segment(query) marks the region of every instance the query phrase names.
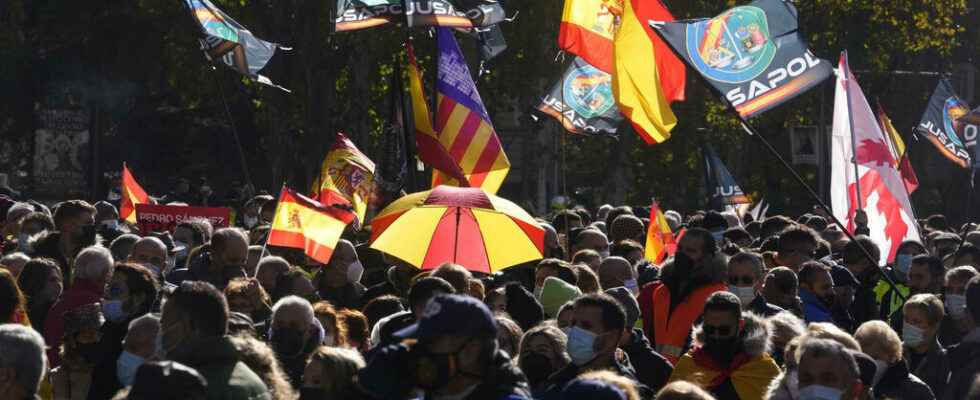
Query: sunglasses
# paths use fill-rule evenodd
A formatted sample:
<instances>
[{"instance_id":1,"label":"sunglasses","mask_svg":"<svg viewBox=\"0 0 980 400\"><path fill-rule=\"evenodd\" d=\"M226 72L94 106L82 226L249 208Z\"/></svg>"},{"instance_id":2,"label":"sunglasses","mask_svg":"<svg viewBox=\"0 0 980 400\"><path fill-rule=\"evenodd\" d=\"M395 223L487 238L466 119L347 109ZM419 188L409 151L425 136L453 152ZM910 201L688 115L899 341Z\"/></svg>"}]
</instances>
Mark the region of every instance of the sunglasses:
<instances>
[{"instance_id":1,"label":"sunglasses","mask_svg":"<svg viewBox=\"0 0 980 400\"><path fill-rule=\"evenodd\" d=\"M753 276L729 276L729 283L733 285L740 286L749 286L755 284Z\"/></svg>"},{"instance_id":2,"label":"sunglasses","mask_svg":"<svg viewBox=\"0 0 980 400\"><path fill-rule=\"evenodd\" d=\"M707 325L703 325L702 329L705 335L711 336L715 335L720 336L729 336L734 330L732 326L722 326L718 327Z\"/></svg>"}]
</instances>

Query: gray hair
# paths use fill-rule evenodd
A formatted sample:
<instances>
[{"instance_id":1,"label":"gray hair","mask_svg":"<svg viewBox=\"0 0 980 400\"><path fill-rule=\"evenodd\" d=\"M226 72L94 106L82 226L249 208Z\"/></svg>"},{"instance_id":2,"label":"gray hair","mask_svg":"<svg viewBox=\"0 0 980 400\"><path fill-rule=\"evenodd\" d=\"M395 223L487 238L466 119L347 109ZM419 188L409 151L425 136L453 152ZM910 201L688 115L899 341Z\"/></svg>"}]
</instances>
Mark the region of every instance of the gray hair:
<instances>
[{"instance_id":1,"label":"gray hair","mask_svg":"<svg viewBox=\"0 0 980 400\"><path fill-rule=\"evenodd\" d=\"M25 216L30 213L36 211L34 206L32 204L25 202L17 202L10 207L7 212L7 222L14 222L18 219Z\"/></svg>"},{"instance_id":2,"label":"gray hair","mask_svg":"<svg viewBox=\"0 0 980 400\"><path fill-rule=\"evenodd\" d=\"M105 280L111 275L114 262L113 256L109 250L101 246L91 246L82 250L76 257L74 267L77 279L86 279L96 281Z\"/></svg>"},{"instance_id":3,"label":"gray hair","mask_svg":"<svg viewBox=\"0 0 980 400\"><path fill-rule=\"evenodd\" d=\"M807 356L816 358L829 357L835 358L841 363L845 373L849 376L856 380L860 377L858 365L852 353L840 343L829 339L806 338L803 342L798 350L800 357L801 363L798 367L802 368L802 360Z\"/></svg>"},{"instance_id":4,"label":"gray hair","mask_svg":"<svg viewBox=\"0 0 980 400\"><path fill-rule=\"evenodd\" d=\"M256 269L256 274L264 268L275 268L279 269L279 274L284 273L289 270L290 266L289 262L283 258L278 256L265 256L260 259L257 264Z\"/></svg>"},{"instance_id":5,"label":"gray hair","mask_svg":"<svg viewBox=\"0 0 980 400\"><path fill-rule=\"evenodd\" d=\"M0 368L10 368L15 371L17 383L31 394L36 393L43 375L47 368L47 360L45 354L45 344L41 335L31 328L16 324L5 324L0 326L0 348L4 349L0 354Z\"/></svg>"},{"instance_id":6,"label":"gray hair","mask_svg":"<svg viewBox=\"0 0 980 400\"><path fill-rule=\"evenodd\" d=\"M294 295L290 295L282 298L276 302L272 309L272 321L275 321L280 312L284 311L287 309L295 309L302 313L311 324L315 320L313 307L309 301L300 297Z\"/></svg>"},{"instance_id":7,"label":"gray hair","mask_svg":"<svg viewBox=\"0 0 980 400\"><path fill-rule=\"evenodd\" d=\"M156 339L160 332L160 316L155 314L146 314L131 321L128 326L128 330L124 339L124 346L127 350L133 348L150 346L148 347L155 347Z\"/></svg>"},{"instance_id":8,"label":"gray hair","mask_svg":"<svg viewBox=\"0 0 980 400\"><path fill-rule=\"evenodd\" d=\"M774 342L778 336L781 342L787 342L804 334L806 329L806 325L804 321L795 315L787 311L783 311L766 318L766 322L770 325Z\"/></svg>"}]
</instances>

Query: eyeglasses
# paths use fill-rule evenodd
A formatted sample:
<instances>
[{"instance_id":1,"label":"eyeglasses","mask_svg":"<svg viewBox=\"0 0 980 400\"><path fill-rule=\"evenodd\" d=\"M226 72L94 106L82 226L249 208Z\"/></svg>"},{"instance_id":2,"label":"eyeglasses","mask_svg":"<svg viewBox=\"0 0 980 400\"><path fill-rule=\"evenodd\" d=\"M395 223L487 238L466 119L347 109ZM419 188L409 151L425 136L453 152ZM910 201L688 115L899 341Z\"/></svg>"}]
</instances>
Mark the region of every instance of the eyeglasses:
<instances>
[{"instance_id":1,"label":"eyeglasses","mask_svg":"<svg viewBox=\"0 0 980 400\"><path fill-rule=\"evenodd\" d=\"M733 285L740 286L748 286L754 284L754 277L750 276L729 276L729 283Z\"/></svg>"},{"instance_id":2,"label":"eyeglasses","mask_svg":"<svg viewBox=\"0 0 980 400\"><path fill-rule=\"evenodd\" d=\"M705 335L711 336L715 335L720 336L729 336L733 331L733 326L718 326L718 327L707 325L703 325L702 329Z\"/></svg>"}]
</instances>

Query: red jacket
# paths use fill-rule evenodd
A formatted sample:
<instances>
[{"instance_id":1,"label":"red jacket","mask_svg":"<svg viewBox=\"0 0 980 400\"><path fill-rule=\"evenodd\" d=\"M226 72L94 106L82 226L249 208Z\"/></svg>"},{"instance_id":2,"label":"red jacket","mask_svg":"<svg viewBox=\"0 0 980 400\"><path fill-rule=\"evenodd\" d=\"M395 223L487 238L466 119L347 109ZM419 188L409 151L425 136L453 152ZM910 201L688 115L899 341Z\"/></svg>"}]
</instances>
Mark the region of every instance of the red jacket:
<instances>
[{"instance_id":1,"label":"red jacket","mask_svg":"<svg viewBox=\"0 0 980 400\"><path fill-rule=\"evenodd\" d=\"M64 334L64 314L83 305L100 302L104 292L104 286L88 280L76 279L75 284L63 293L61 297L52 307L44 323L43 336L48 347L47 353L50 366L52 369L60 365L61 361L59 354Z\"/></svg>"}]
</instances>

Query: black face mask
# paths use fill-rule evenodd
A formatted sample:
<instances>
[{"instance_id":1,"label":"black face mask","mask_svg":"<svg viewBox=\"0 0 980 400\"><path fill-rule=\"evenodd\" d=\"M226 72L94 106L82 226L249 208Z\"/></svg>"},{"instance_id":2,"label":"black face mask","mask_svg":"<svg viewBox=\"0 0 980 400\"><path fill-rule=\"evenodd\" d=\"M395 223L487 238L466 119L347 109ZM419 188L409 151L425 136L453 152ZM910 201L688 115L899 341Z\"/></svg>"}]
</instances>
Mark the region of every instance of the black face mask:
<instances>
[{"instance_id":1,"label":"black face mask","mask_svg":"<svg viewBox=\"0 0 980 400\"><path fill-rule=\"evenodd\" d=\"M522 357L520 364L522 370L525 374L530 384L533 386L545 381L553 372L552 362L545 356L539 353L532 353Z\"/></svg>"},{"instance_id":2,"label":"black face mask","mask_svg":"<svg viewBox=\"0 0 980 400\"><path fill-rule=\"evenodd\" d=\"M83 225L75 236L75 240L81 245L86 247L95 244L97 231L95 225Z\"/></svg>"},{"instance_id":3,"label":"black face mask","mask_svg":"<svg viewBox=\"0 0 980 400\"><path fill-rule=\"evenodd\" d=\"M415 367L416 377L415 381L417 386L427 391L435 391L447 385L452 378L456 375L458 366L455 353L445 354L436 354L420 352L416 359L416 363Z\"/></svg>"},{"instance_id":4,"label":"black face mask","mask_svg":"<svg viewBox=\"0 0 980 400\"><path fill-rule=\"evenodd\" d=\"M704 348L707 353L716 361L725 366L728 366L734 358L738 349L738 335L731 336L733 337L723 339L707 338Z\"/></svg>"},{"instance_id":5,"label":"black face mask","mask_svg":"<svg viewBox=\"0 0 980 400\"><path fill-rule=\"evenodd\" d=\"M100 342L96 342L94 343L83 343L76 344L76 351L89 365L97 365L103 360L105 351L102 347Z\"/></svg>"},{"instance_id":6,"label":"black face mask","mask_svg":"<svg viewBox=\"0 0 980 400\"><path fill-rule=\"evenodd\" d=\"M278 328L274 330L272 344L277 354L287 358L293 358L301 355L304 349L303 332L299 330L290 328Z\"/></svg>"},{"instance_id":7,"label":"black face mask","mask_svg":"<svg viewBox=\"0 0 980 400\"><path fill-rule=\"evenodd\" d=\"M327 391L319 387L302 387L300 390L300 395L299 400L323 400L327 399Z\"/></svg>"}]
</instances>

